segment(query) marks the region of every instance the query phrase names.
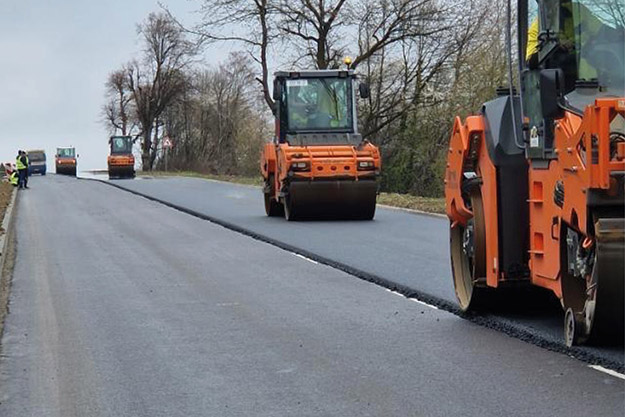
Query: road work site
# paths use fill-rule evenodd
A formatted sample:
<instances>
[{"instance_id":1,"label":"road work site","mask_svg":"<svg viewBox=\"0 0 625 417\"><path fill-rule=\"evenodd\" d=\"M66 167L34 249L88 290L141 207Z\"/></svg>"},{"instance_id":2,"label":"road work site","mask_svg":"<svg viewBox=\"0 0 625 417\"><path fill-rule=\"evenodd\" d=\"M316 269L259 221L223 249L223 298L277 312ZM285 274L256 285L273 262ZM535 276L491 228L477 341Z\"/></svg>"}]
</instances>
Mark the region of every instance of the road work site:
<instances>
[{"instance_id":1,"label":"road work site","mask_svg":"<svg viewBox=\"0 0 625 417\"><path fill-rule=\"evenodd\" d=\"M22 2L10 0L0 23L10 56L0 81L7 100L0 102L0 364L0 417L405 416L625 416L625 5L622 0L404 0L244 1L216 0L107 3L106 7L76 0L38 5L37 14Z\"/></svg>"},{"instance_id":2,"label":"road work site","mask_svg":"<svg viewBox=\"0 0 625 417\"><path fill-rule=\"evenodd\" d=\"M621 415L625 405L622 348L576 348L568 353L560 339L562 313L551 305L529 315L518 311L489 321L507 325L482 325L444 310L454 303L443 218L379 208L374 222L334 221L289 223L263 215L260 188L189 178L172 178L98 181L49 176L33 179L30 191L19 194L15 228L16 258L7 318L2 342L0 415L88 416L323 415L552 415ZM510 328L553 342L544 346L507 335ZM386 279L379 285L363 280L364 273ZM412 287L414 299L400 294ZM355 244L370 235L369 245ZM330 228L341 231L328 240ZM398 291L388 290L394 278ZM71 201L62 196L81 196Z\"/></svg>"}]
</instances>

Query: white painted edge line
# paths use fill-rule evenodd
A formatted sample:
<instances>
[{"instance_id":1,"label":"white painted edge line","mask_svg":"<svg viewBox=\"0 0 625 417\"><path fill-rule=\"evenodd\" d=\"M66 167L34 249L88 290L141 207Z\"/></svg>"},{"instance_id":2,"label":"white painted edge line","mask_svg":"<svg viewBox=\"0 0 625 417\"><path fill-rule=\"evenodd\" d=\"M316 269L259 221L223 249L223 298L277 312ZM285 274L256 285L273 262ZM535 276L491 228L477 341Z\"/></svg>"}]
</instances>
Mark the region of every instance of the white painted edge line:
<instances>
[{"instance_id":1,"label":"white painted edge line","mask_svg":"<svg viewBox=\"0 0 625 417\"><path fill-rule=\"evenodd\" d=\"M439 310L440 309L436 306L426 303L415 298L409 298L409 300L413 301L420 304L431 308L437 310Z\"/></svg>"},{"instance_id":2,"label":"white painted edge line","mask_svg":"<svg viewBox=\"0 0 625 417\"><path fill-rule=\"evenodd\" d=\"M316 265L320 264L318 262L304 256L300 254L294 253L292 254L295 255L295 256L305 260Z\"/></svg>"},{"instance_id":3,"label":"white painted edge line","mask_svg":"<svg viewBox=\"0 0 625 417\"><path fill-rule=\"evenodd\" d=\"M399 296L406 299L428 307L437 310L439 310L439 308L433 305L424 302L415 298L409 298L398 292L385 288L386 291Z\"/></svg>"},{"instance_id":4,"label":"white painted edge line","mask_svg":"<svg viewBox=\"0 0 625 417\"><path fill-rule=\"evenodd\" d=\"M625 380L625 374L622 374L618 372L605 368L599 365L587 365L591 368L598 371L623 380Z\"/></svg>"}]
</instances>

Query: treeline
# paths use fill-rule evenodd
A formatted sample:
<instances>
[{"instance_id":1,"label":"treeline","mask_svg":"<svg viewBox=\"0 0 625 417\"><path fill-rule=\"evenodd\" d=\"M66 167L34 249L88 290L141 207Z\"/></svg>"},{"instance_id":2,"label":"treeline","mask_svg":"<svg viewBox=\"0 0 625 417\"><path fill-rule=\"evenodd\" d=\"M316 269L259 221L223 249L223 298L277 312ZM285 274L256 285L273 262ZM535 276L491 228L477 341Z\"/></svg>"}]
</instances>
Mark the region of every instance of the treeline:
<instances>
[{"instance_id":1,"label":"treeline","mask_svg":"<svg viewBox=\"0 0 625 417\"><path fill-rule=\"evenodd\" d=\"M370 98L359 103L360 128L365 137L381 147L383 158L383 190L430 196L440 195L448 139L454 116L477 112L482 102L493 97L497 87L507 83L504 36L506 26L504 0L454 2L450 0L342 0L311 2L307 0L204 0L200 10L202 19L194 28L184 28L168 10L151 14L138 28L144 47L140 57L109 75L104 117L112 133L136 135L144 171L163 167L162 138L167 135L176 144L167 156L168 168L222 174L255 175L258 171L258 158L261 145L273 135L270 68L322 69L339 67L344 56L353 56L352 67L371 88ZM241 50L219 66L207 68L196 59L208 44L235 43Z\"/></svg>"}]
</instances>

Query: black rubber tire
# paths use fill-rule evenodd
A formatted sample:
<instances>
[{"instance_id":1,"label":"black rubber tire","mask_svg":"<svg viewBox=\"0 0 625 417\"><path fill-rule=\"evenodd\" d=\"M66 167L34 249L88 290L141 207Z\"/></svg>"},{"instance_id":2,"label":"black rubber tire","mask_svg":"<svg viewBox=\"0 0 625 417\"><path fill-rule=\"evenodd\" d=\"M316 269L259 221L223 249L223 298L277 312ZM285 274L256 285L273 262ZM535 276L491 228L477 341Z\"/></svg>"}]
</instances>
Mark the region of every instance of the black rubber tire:
<instances>
[{"instance_id":1,"label":"black rubber tire","mask_svg":"<svg viewBox=\"0 0 625 417\"><path fill-rule=\"evenodd\" d=\"M484 240L473 245L476 253L471 260L463 251L463 241L466 228L458 224L450 230L450 248L452 272L457 300L462 312L473 312L486 311L491 309L495 300L494 294L495 290L487 287L483 284L478 284L478 279L484 279L486 271L485 265L486 261L485 232L486 227L483 210L483 204L479 187L471 190L471 199L474 216L472 220L475 234L480 234L476 240Z\"/></svg>"},{"instance_id":2,"label":"black rubber tire","mask_svg":"<svg viewBox=\"0 0 625 417\"><path fill-rule=\"evenodd\" d=\"M264 193L264 204L266 215L269 217L279 217L284 216L284 209L283 205L278 202L268 193Z\"/></svg>"},{"instance_id":3,"label":"black rubber tire","mask_svg":"<svg viewBox=\"0 0 625 417\"><path fill-rule=\"evenodd\" d=\"M565 341L567 346L582 345L594 345L598 346L613 345L621 346L623 341L623 333L624 322L623 299L625 275L625 266L623 258L625 243L621 232L620 239L616 237L620 233L606 233L607 239L596 235L594 250L593 266L589 276L585 278L572 276L568 271L568 265L572 260L568 259L567 240L567 232L575 230L563 223L561 230L561 264L562 276L561 280L562 296L562 304L566 312L565 323ZM598 219L595 225L595 232L599 231L602 223L612 221L608 218ZM618 225L613 230L622 232L623 226ZM578 234L580 240L585 237Z\"/></svg>"},{"instance_id":4,"label":"black rubber tire","mask_svg":"<svg viewBox=\"0 0 625 417\"><path fill-rule=\"evenodd\" d=\"M264 193L264 204L266 215L269 217L280 217L284 216L284 208L282 204L274 199L273 197L275 194L275 187L274 182L275 178L273 174L270 174L267 180L269 184L270 193Z\"/></svg>"}]
</instances>

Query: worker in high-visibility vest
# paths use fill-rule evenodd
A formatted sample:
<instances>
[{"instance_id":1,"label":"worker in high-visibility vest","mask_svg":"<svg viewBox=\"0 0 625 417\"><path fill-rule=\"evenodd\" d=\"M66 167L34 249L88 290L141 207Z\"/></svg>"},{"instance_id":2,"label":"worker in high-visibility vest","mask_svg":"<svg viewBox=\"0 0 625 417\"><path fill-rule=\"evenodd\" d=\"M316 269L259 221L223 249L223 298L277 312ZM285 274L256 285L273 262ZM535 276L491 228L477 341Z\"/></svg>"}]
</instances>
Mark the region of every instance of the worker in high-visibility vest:
<instances>
[{"instance_id":1,"label":"worker in high-visibility vest","mask_svg":"<svg viewBox=\"0 0 625 417\"><path fill-rule=\"evenodd\" d=\"M561 25L559 37L559 46L561 50L569 53L571 58L577 61L576 65L580 78L592 79L597 77L596 71L593 67L587 60L585 56L579 56L586 43L598 34L605 25L597 18L589 8L579 2L564 2L560 10L561 16ZM530 69L535 69L538 65L538 53L541 45L539 40L540 28L540 23L539 16L535 16L528 29L528 34L526 48L526 61ZM584 37L580 36L583 30ZM574 48L578 48L577 53Z\"/></svg>"},{"instance_id":2,"label":"worker in high-visibility vest","mask_svg":"<svg viewBox=\"0 0 625 417\"><path fill-rule=\"evenodd\" d=\"M8 180L9 178L9 183L16 187L18 186L19 180L18 174L16 170L13 170L9 175Z\"/></svg>"},{"instance_id":3,"label":"worker in high-visibility vest","mask_svg":"<svg viewBox=\"0 0 625 417\"><path fill-rule=\"evenodd\" d=\"M18 172L18 188L22 189L23 188L28 188L27 182L28 172L28 162L29 164L28 158L25 152L20 150L16 159L16 165Z\"/></svg>"}]
</instances>

